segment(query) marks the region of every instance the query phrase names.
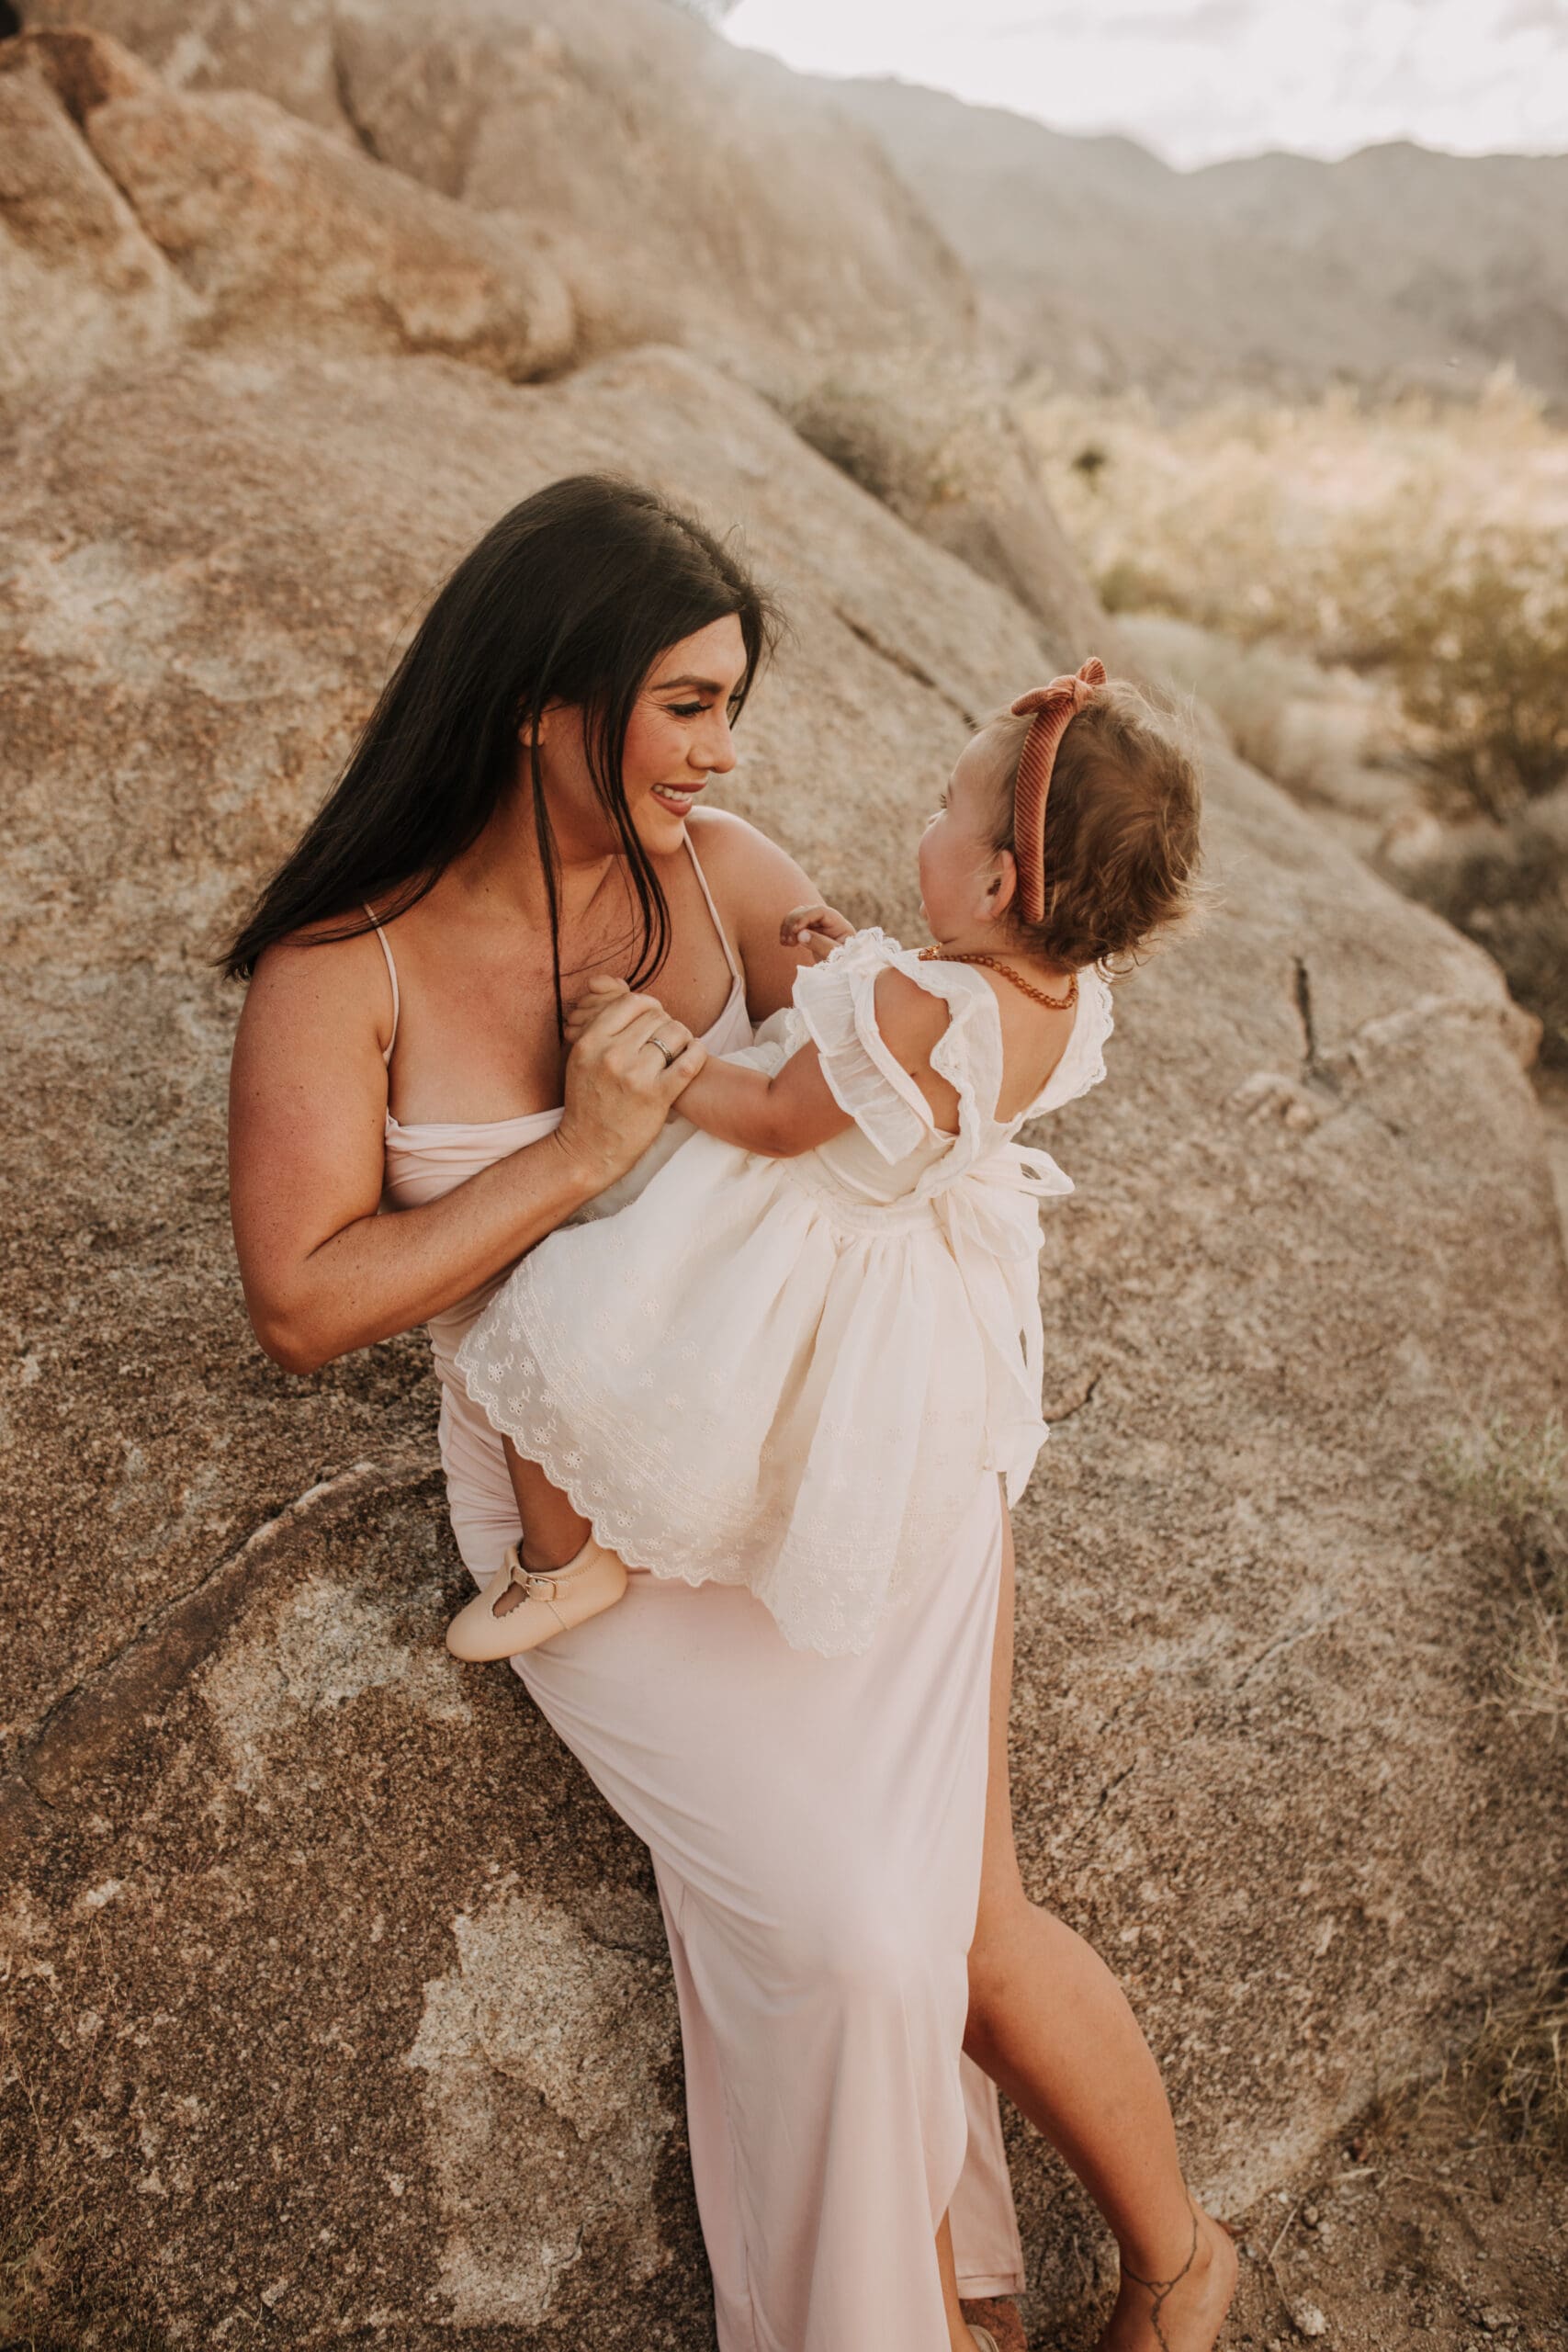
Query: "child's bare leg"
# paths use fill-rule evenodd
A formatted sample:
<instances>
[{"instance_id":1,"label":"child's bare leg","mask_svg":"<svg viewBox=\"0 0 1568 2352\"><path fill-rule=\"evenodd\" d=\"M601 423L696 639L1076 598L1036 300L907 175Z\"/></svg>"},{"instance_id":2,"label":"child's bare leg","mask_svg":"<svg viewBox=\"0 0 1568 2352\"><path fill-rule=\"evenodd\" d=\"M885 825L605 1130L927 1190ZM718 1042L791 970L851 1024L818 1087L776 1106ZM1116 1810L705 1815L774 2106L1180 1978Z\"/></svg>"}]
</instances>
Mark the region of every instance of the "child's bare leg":
<instances>
[{"instance_id":1,"label":"child's bare leg","mask_svg":"<svg viewBox=\"0 0 1568 2352\"><path fill-rule=\"evenodd\" d=\"M520 1556L524 1566L533 1572L562 1567L579 1552L592 1532L590 1522L575 1511L567 1497L552 1485L539 1465L520 1456L510 1440L503 1440L504 1455L524 1530ZM499 1607L497 1614L504 1614L525 1598L521 1587L514 1587Z\"/></svg>"}]
</instances>

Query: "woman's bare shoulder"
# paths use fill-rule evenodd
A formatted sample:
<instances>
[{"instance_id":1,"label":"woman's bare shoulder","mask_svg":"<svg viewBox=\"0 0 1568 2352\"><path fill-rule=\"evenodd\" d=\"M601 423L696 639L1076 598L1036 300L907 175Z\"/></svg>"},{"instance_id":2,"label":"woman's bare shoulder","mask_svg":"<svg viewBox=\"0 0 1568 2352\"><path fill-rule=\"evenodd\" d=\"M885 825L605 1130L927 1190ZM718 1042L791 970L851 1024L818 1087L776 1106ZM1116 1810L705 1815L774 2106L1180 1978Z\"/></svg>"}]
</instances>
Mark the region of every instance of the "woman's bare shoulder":
<instances>
[{"instance_id":1,"label":"woman's bare shoulder","mask_svg":"<svg viewBox=\"0 0 1568 2352\"><path fill-rule=\"evenodd\" d=\"M253 1036L259 1029L274 1036L286 1030L316 1039L333 1031L346 1039L364 1040L367 1027L375 1033L378 1052L391 1043L393 1021L392 984L381 944L374 930L342 938L342 918L310 925L265 949L249 986L242 1025Z\"/></svg>"},{"instance_id":2,"label":"woman's bare shoulder","mask_svg":"<svg viewBox=\"0 0 1568 2352\"><path fill-rule=\"evenodd\" d=\"M721 889L772 899L783 888L787 908L817 894L795 859L757 826L730 810L708 808L694 809L686 820L702 866L716 894Z\"/></svg>"},{"instance_id":3,"label":"woman's bare shoulder","mask_svg":"<svg viewBox=\"0 0 1568 2352\"><path fill-rule=\"evenodd\" d=\"M790 911L819 899L820 892L791 855L750 822L726 810L694 810L687 820L695 849L725 926L736 946L745 976L748 1009L756 1023L790 1001L795 978L805 958L801 950L783 944L782 925Z\"/></svg>"}]
</instances>

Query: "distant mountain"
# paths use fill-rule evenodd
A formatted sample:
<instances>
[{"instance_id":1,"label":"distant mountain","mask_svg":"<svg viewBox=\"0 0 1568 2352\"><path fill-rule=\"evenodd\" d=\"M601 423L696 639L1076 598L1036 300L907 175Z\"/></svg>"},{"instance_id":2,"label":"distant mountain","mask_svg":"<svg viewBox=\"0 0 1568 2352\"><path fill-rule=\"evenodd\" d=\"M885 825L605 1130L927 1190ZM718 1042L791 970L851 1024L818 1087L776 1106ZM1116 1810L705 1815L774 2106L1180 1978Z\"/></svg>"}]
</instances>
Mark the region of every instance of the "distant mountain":
<instances>
[{"instance_id":1,"label":"distant mountain","mask_svg":"<svg viewBox=\"0 0 1568 2352\"><path fill-rule=\"evenodd\" d=\"M1455 158L1405 144L1371 148L1337 164L1277 153L1179 173L1129 139L1066 136L1021 117L891 80L829 84L840 106L871 128L976 280L990 331L1021 363L1047 365L1070 385L1110 389L1134 383L1182 401L1238 385L1301 394L1339 379L1384 390L1413 383L1468 388L1504 360L1555 401L1568 399L1568 156Z\"/></svg>"}]
</instances>

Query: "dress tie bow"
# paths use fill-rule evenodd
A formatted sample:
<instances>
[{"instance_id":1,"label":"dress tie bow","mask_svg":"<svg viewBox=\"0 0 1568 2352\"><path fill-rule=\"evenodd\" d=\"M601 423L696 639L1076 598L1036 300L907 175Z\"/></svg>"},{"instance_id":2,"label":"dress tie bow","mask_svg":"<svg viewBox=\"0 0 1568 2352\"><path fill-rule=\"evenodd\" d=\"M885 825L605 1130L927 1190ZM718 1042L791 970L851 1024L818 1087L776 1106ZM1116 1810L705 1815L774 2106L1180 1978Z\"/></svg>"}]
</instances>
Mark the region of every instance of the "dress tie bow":
<instances>
[{"instance_id":1,"label":"dress tie bow","mask_svg":"<svg viewBox=\"0 0 1568 2352\"><path fill-rule=\"evenodd\" d=\"M931 1194L931 1203L968 1292L980 1334L986 1369L990 1451L986 1466L1004 1473L1010 1505L1018 1499L1046 1431L1040 1410L1043 1374L1043 1338L1035 1267L1043 1239L1037 1204L1041 1199L1071 1193L1075 1185L1047 1153L1011 1142L992 1152L951 1185Z\"/></svg>"}]
</instances>

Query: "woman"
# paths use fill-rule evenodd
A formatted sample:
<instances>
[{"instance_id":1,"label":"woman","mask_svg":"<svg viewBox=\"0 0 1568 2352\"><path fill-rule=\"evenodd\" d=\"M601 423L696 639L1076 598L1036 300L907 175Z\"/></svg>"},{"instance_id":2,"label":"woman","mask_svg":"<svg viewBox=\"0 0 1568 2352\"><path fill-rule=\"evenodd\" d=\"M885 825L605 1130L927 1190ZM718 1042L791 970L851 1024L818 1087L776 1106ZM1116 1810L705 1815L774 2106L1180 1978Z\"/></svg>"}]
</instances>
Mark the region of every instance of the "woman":
<instances>
[{"instance_id":1,"label":"woman","mask_svg":"<svg viewBox=\"0 0 1568 2352\"><path fill-rule=\"evenodd\" d=\"M300 1373L423 1321L443 1378L441 1441L457 1544L481 1578L519 1531L499 1442L447 1374L461 1334L516 1257L563 1221L611 1206L669 1149L664 1120L708 1051L732 1050L789 997L799 956L781 944L784 915L818 895L793 860L738 819L695 807L706 781L734 765L731 730L772 638L770 607L730 552L649 492L584 477L551 485L502 519L444 589L385 693L337 788L235 941L230 968L254 978L236 1046L231 1109L233 1220L252 1321L270 1356ZM1085 1945L1025 1901L1012 1855L1004 1750L1012 1589L1005 1522L994 1487L981 1491L930 1608L895 1612L865 1657L831 1660L787 1649L761 1606L737 1589L634 1579L622 1605L514 1662L534 1699L653 1855L681 2007L694 2167L723 2352L971 2351L959 2297L1010 2294L1022 2279L994 2092L960 2046L1053 2138L1102 2205L1123 2249L1123 2288L1105 2343L1122 2352L1208 2352L1235 2271L1224 2234L1189 2203L1154 2063L1115 1984ZM634 983L564 1056L562 1005L596 971Z\"/></svg>"}]
</instances>

